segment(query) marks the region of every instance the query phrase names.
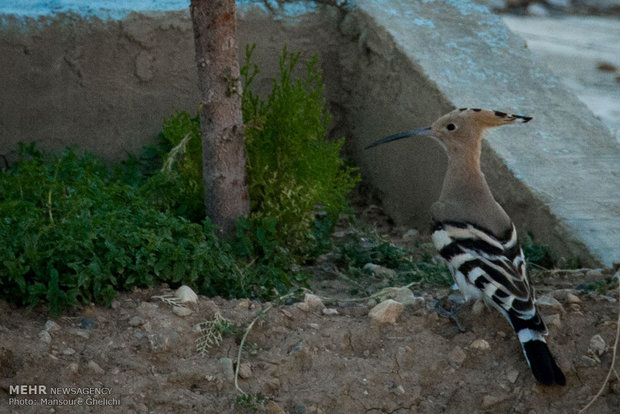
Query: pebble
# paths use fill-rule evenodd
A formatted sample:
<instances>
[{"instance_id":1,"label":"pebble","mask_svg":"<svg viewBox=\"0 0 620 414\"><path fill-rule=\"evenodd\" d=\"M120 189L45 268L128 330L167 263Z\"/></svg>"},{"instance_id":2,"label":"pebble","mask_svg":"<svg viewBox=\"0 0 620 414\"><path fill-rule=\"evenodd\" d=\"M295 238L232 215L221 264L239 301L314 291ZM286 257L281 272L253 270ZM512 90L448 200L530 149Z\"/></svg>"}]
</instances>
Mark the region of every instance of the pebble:
<instances>
[{"instance_id":1,"label":"pebble","mask_svg":"<svg viewBox=\"0 0 620 414\"><path fill-rule=\"evenodd\" d=\"M266 409L268 414L287 414L275 401L271 400L267 403Z\"/></svg>"},{"instance_id":2,"label":"pebble","mask_svg":"<svg viewBox=\"0 0 620 414\"><path fill-rule=\"evenodd\" d=\"M294 306L298 308L300 310L304 312L308 312L310 309L307 303L303 302L296 302Z\"/></svg>"},{"instance_id":3,"label":"pebble","mask_svg":"<svg viewBox=\"0 0 620 414\"><path fill-rule=\"evenodd\" d=\"M559 314L555 314L551 315L548 315L550 316L544 318L545 324L549 326L553 326L556 328L560 328L561 326L561 318Z\"/></svg>"},{"instance_id":4,"label":"pebble","mask_svg":"<svg viewBox=\"0 0 620 414\"><path fill-rule=\"evenodd\" d=\"M133 316L128 322L129 325L133 327L136 327L141 325L145 322L144 321L141 317L137 316Z\"/></svg>"},{"instance_id":5,"label":"pebble","mask_svg":"<svg viewBox=\"0 0 620 414\"><path fill-rule=\"evenodd\" d=\"M50 334L49 334L47 330L43 330L39 332L39 338L41 342L48 344L50 344L52 339Z\"/></svg>"},{"instance_id":6,"label":"pebble","mask_svg":"<svg viewBox=\"0 0 620 414\"><path fill-rule=\"evenodd\" d=\"M198 297L196 293L189 287L185 285L181 285L175 292L175 297L180 300L181 303L198 303Z\"/></svg>"},{"instance_id":7,"label":"pebble","mask_svg":"<svg viewBox=\"0 0 620 414\"><path fill-rule=\"evenodd\" d=\"M418 230L414 229L410 229L406 231L402 236L403 241L414 241L418 238L419 234Z\"/></svg>"},{"instance_id":8,"label":"pebble","mask_svg":"<svg viewBox=\"0 0 620 414\"><path fill-rule=\"evenodd\" d=\"M578 363L578 366L587 367L591 367L595 366L599 364L596 360L588 356L584 355L582 355Z\"/></svg>"},{"instance_id":9,"label":"pebble","mask_svg":"<svg viewBox=\"0 0 620 414\"><path fill-rule=\"evenodd\" d=\"M448 355L449 361L451 365L457 368L461 366L465 360L466 359L466 355L462 348L461 347L457 345L452 350Z\"/></svg>"},{"instance_id":10,"label":"pebble","mask_svg":"<svg viewBox=\"0 0 620 414\"><path fill-rule=\"evenodd\" d=\"M49 332L54 332L60 330L60 326L55 322L51 320L48 320L45 324L44 329Z\"/></svg>"},{"instance_id":11,"label":"pebble","mask_svg":"<svg viewBox=\"0 0 620 414\"><path fill-rule=\"evenodd\" d=\"M98 374L102 374L105 372L95 361L91 360L92 361L89 361L87 365L89 369L90 369L96 373Z\"/></svg>"},{"instance_id":12,"label":"pebble","mask_svg":"<svg viewBox=\"0 0 620 414\"><path fill-rule=\"evenodd\" d=\"M396 272L394 270L372 263L367 263L363 266L363 270L369 271L373 276L380 278L392 278L396 276Z\"/></svg>"},{"instance_id":13,"label":"pebble","mask_svg":"<svg viewBox=\"0 0 620 414\"><path fill-rule=\"evenodd\" d=\"M322 311L323 314L326 315L337 315L340 313L334 308L324 308Z\"/></svg>"},{"instance_id":14,"label":"pebble","mask_svg":"<svg viewBox=\"0 0 620 414\"><path fill-rule=\"evenodd\" d=\"M73 373L73 374L77 374L79 369L79 367L78 363L74 362L71 362L68 367L69 371Z\"/></svg>"},{"instance_id":15,"label":"pebble","mask_svg":"<svg viewBox=\"0 0 620 414\"><path fill-rule=\"evenodd\" d=\"M392 288L393 295L392 298L398 302L406 306L412 305L423 304L425 301L423 297L419 296L415 296L413 292L409 288L403 287L397 288Z\"/></svg>"},{"instance_id":16,"label":"pebble","mask_svg":"<svg viewBox=\"0 0 620 414\"><path fill-rule=\"evenodd\" d=\"M323 302L319 296L310 293L306 293L304 298L304 302L308 307L309 310L316 310L320 309L322 310L325 306Z\"/></svg>"},{"instance_id":17,"label":"pebble","mask_svg":"<svg viewBox=\"0 0 620 414\"><path fill-rule=\"evenodd\" d=\"M594 354L599 356L603 354L606 350L607 346L604 340L599 334L595 335L590 339L589 348Z\"/></svg>"},{"instance_id":18,"label":"pebble","mask_svg":"<svg viewBox=\"0 0 620 414\"><path fill-rule=\"evenodd\" d=\"M240 378L245 379L249 379L252 375L251 363L245 362L240 364L238 373Z\"/></svg>"},{"instance_id":19,"label":"pebble","mask_svg":"<svg viewBox=\"0 0 620 414\"><path fill-rule=\"evenodd\" d=\"M234 375L233 363L232 359L223 357L219 359L218 363L220 367L220 371L223 375L223 376L226 381L233 382L235 373Z\"/></svg>"},{"instance_id":20,"label":"pebble","mask_svg":"<svg viewBox=\"0 0 620 414\"><path fill-rule=\"evenodd\" d=\"M564 309L560 302L551 295L544 295L536 299L536 305L542 308L548 308L560 312L564 313Z\"/></svg>"},{"instance_id":21,"label":"pebble","mask_svg":"<svg viewBox=\"0 0 620 414\"><path fill-rule=\"evenodd\" d=\"M476 300L473 305L472 308L472 310L473 314L478 315L482 313L484 311L485 307L483 300Z\"/></svg>"},{"instance_id":22,"label":"pebble","mask_svg":"<svg viewBox=\"0 0 620 414\"><path fill-rule=\"evenodd\" d=\"M526 10L529 15L534 16L541 17L545 17L549 14L547 9L542 5L538 3L533 3L529 5L528 5Z\"/></svg>"},{"instance_id":23,"label":"pebble","mask_svg":"<svg viewBox=\"0 0 620 414\"><path fill-rule=\"evenodd\" d=\"M404 305L391 299L387 299L377 305L371 309L369 313L369 317L375 322L379 323L383 323L394 324L404 309Z\"/></svg>"},{"instance_id":24,"label":"pebble","mask_svg":"<svg viewBox=\"0 0 620 414\"><path fill-rule=\"evenodd\" d=\"M92 330L96 328L96 322L95 318L91 317L84 317L80 319L80 328L86 330Z\"/></svg>"},{"instance_id":25,"label":"pebble","mask_svg":"<svg viewBox=\"0 0 620 414\"><path fill-rule=\"evenodd\" d=\"M192 310L184 306L174 306L172 309L173 313L177 315L178 316L183 317L188 316L192 314Z\"/></svg>"},{"instance_id":26,"label":"pebble","mask_svg":"<svg viewBox=\"0 0 620 414\"><path fill-rule=\"evenodd\" d=\"M72 328L68 330L68 332L74 335L79 336L85 339L89 339L90 335L89 332L83 329Z\"/></svg>"},{"instance_id":27,"label":"pebble","mask_svg":"<svg viewBox=\"0 0 620 414\"><path fill-rule=\"evenodd\" d=\"M580 304L582 303L581 299L577 296L571 293L567 293L566 298L566 303L569 304Z\"/></svg>"},{"instance_id":28,"label":"pebble","mask_svg":"<svg viewBox=\"0 0 620 414\"><path fill-rule=\"evenodd\" d=\"M72 355L76 353L76 351L72 348L68 347L62 351L62 354L65 355Z\"/></svg>"},{"instance_id":29,"label":"pebble","mask_svg":"<svg viewBox=\"0 0 620 414\"><path fill-rule=\"evenodd\" d=\"M546 0L549 5L559 8L569 8L571 5L571 0Z\"/></svg>"},{"instance_id":30,"label":"pebble","mask_svg":"<svg viewBox=\"0 0 620 414\"><path fill-rule=\"evenodd\" d=\"M485 351L490 349L490 345L486 340L482 339L476 339L470 344L470 348L478 350Z\"/></svg>"},{"instance_id":31,"label":"pebble","mask_svg":"<svg viewBox=\"0 0 620 414\"><path fill-rule=\"evenodd\" d=\"M111 303L111 308L115 310L119 309L121 305L119 301L117 300L113 300Z\"/></svg>"},{"instance_id":32,"label":"pebble","mask_svg":"<svg viewBox=\"0 0 620 414\"><path fill-rule=\"evenodd\" d=\"M603 269L599 269L601 268L597 269L593 269L589 270L586 272L586 276L587 278L598 279L604 278L605 276Z\"/></svg>"},{"instance_id":33,"label":"pebble","mask_svg":"<svg viewBox=\"0 0 620 414\"><path fill-rule=\"evenodd\" d=\"M509 370L508 371L506 375L506 376L509 381L514 384L516 381L519 375L519 371L517 369L513 368Z\"/></svg>"},{"instance_id":34,"label":"pebble","mask_svg":"<svg viewBox=\"0 0 620 414\"><path fill-rule=\"evenodd\" d=\"M485 409L497 404L507 399L506 398L505 396L489 395L485 395L483 398L482 404L482 408Z\"/></svg>"}]
</instances>

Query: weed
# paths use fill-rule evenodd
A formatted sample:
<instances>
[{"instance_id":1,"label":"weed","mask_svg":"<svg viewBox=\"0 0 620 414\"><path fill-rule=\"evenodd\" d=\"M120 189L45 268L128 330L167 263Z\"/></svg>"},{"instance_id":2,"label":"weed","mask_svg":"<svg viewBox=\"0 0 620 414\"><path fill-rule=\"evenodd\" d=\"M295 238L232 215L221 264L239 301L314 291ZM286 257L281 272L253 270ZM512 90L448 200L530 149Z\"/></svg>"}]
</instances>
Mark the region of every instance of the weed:
<instances>
[{"instance_id":1,"label":"weed","mask_svg":"<svg viewBox=\"0 0 620 414\"><path fill-rule=\"evenodd\" d=\"M260 394L239 394L236 399L236 404L241 407L249 409L255 411L261 410L265 408L266 401L267 401L265 397Z\"/></svg>"},{"instance_id":2,"label":"weed","mask_svg":"<svg viewBox=\"0 0 620 414\"><path fill-rule=\"evenodd\" d=\"M238 327L225 318L218 312L215 315L213 320L202 322L196 325L196 329L201 336L196 341L196 348L202 355L206 355L212 346L219 346L224 338L232 335L238 333Z\"/></svg>"}]
</instances>

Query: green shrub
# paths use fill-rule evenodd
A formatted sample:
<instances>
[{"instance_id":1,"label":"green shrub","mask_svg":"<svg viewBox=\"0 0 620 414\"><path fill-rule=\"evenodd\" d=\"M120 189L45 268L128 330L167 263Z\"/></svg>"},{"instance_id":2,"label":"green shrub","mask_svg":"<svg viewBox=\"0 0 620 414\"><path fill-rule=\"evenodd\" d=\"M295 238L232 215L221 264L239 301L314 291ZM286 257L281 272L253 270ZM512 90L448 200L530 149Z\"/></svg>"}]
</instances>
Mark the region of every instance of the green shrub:
<instances>
[{"instance_id":1,"label":"green shrub","mask_svg":"<svg viewBox=\"0 0 620 414\"><path fill-rule=\"evenodd\" d=\"M294 250L303 250L314 236L312 231L316 208L326 211L329 222L333 223L347 205L346 197L359 179L354 169L346 166L339 154L345 139L331 141L326 138L330 119L323 96L324 89L316 55L307 63L304 77L296 79L293 75L301 54L289 54L285 48L280 58L280 79L274 81L273 89L267 100L263 100L251 91L252 82L258 72L258 68L250 63L253 47L247 47L246 52L246 64L241 71L244 81L243 112L248 160L249 189L253 215L257 217L270 217L276 219L277 231L283 242Z\"/></svg>"},{"instance_id":2,"label":"green shrub","mask_svg":"<svg viewBox=\"0 0 620 414\"><path fill-rule=\"evenodd\" d=\"M186 284L206 290L207 286L217 286L218 280L227 278L235 260L223 251L208 225L203 226L162 211L139 195L139 189L114 179L104 164L90 154L78 157L72 149L46 163L42 154L31 147L22 146L18 162L10 169L0 173L0 255L0 291L3 298L21 305L32 305L44 299L49 303L51 313L55 314L80 302L110 303L118 291L165 282L175 285Z\"/></svg>"},{"instance_id":3,"label":"green shrub","mask_svg":"<svg viewBox=\"0 0 620 414\"><path fill-rule=\"evenodd\" d=\"M339 213L347 207L346 196L359 180L356 170L346 166L339 154L344 140L329 141L326 137L330 119L323 96L323 83L316 56L307 65L304 78L296 78L292 75L299 61L300 54L289 54L285 49L280 59L280 77L274 83L271 93L265 101L251 91L252 82L258 72L257 66L251 64L252 47L248 47L246 52L247 64L240 70L244 83L242 102L248 160L247 167L251 205L251 216L255 223L275 223L274 241L289 248L289 252L302 257L316 243L315 214L318 209L327 213L326 223L334 223ZM175 182L175 188L183 193L173 199L182 200L184 205L201 206L203 201L202 170L199 116L192 117L185 112L179 112L164 122L163 135L173 146L178 146L185 137L189 137L185 152L187 156L178 159L178 173L181 179ZM178 206L165 200L161 204L178 211ZM162 190L154 194L165 194ZM175 173L172 169L168 175Z\"/></svg>"}]
</instances>

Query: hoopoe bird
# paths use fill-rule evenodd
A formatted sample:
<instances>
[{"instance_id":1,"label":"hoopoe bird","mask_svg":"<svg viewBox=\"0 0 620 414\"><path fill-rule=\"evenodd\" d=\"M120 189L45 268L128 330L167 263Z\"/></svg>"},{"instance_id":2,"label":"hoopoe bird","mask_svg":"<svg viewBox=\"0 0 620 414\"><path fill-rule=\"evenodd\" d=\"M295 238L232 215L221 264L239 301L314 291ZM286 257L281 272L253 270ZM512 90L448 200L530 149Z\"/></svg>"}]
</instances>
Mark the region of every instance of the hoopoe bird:
<instances>
[{"instance_id":1,"label":"hoopoe bird","mask_svg":"<svg viewBox=\"0 0 620 414\"><path fill-rule=\"evenodd\" d=\"M536 380L545 385L565 385L565 376L556 363L546 343L547 329L536 307L535 294L527 274L524 255L519 243L516 228L504 210L494 199L480 167L481 143L483 134L487 129L517 122L526 123L533 118L520 115L512 115L499 111L459 108L441 117L429 127L415 129L396 134L375 142L367 148L410 137L429 136L435 139L443 146L448 156L448 165L439 200L432 205L433 230L432 239L441 256L447 261L450 271L465 299L482 299L489 305L498 310L508 319L520 341L525 357Z\"/></svg>"}]
</instances>

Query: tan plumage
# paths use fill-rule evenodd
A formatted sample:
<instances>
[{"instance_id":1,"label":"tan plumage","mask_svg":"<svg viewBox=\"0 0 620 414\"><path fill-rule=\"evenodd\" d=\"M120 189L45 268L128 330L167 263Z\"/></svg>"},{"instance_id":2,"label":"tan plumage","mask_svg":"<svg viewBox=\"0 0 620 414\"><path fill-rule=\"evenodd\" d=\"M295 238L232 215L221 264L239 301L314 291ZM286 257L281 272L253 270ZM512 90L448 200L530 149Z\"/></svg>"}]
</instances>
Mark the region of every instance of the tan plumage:
<instances>
[{"instance_id":1,"label":"tan plumage","mask_svg":"<svg viewBox=\"0 0 620 414\"><path fill-rule=\"evenodd\" d=\"M446 114L433 123L431 127L415 129L391 136L371 144L368 148L396 140L416 136L431 136L441 143L448 156L448 165L439 200L432 205L431 210L433 218L433 242L446 261L455 281L466 298L481 298L502 313L508 320L519 338L527 361L536 379L544 385L565 384L565 378L546 345L545 337L547 330L536 308L534 292L527 275L523 252L519 246L516 229L506 212L495 200L480 168L481 140L486 129L518 122L529 122L532 118L519 115L509 115L503 112L475 109L461 108Z\"/></svg>"}]
</instances>

